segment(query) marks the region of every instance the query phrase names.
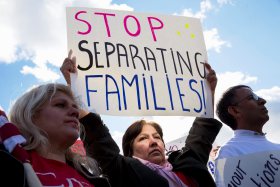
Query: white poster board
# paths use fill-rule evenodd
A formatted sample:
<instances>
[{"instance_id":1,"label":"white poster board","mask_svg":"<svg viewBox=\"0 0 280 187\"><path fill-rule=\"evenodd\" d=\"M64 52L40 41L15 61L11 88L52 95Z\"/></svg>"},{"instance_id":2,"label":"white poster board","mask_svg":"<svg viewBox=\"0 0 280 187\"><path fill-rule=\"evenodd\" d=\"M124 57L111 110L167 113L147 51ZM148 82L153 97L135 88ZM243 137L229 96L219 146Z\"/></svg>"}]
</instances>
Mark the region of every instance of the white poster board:
<instances>
[{"instance_id":1,"label":"white poster board","mask_svg":"<svg viewBox=\"0 0 280 187\"><path fill-rule=\"evenodd\" d=\"M126 11L86 8L67 8L67 27L68 49L72 49L74 54L77 58L77 62L78 72L76 76L72 76L72 88L90 110L107 115L164 115L212 117L213 115L211 92L205 80L205 69L203 64L207 59L207 55L200 21L199 19L180 16L170 16L151 14L144 14Z\"/></svg>"},{"instance_id":2,"label":"white poster board","mask_svg":"<svg viewBox=\"0 0 280 187\"><path fill-rule=\"evenodd\" d=\"M167 156L173 152L179 150L180 150L185 146L185 142L187 138L188 135L186 135L172 141L168 142L165 143L165 152ZM213 145L213 147L209 155L209 159L207 163L207 168L212 177L214 178L215 163L214 160L216 156L218 150L220 146Z\"/></svg>"},{"instance_id":3,"label":"white poster board","mask_svg":"<svg viewBox=\"0 0 280 187\"><path fill-rule=\"evenodd\" d=\"M226 159L220 159L216 161L216 168L221 178L221 182L222 186L229 187L280 187L280 151L271 151L269 152L264 152L252 154L247 155L238 157L233 157Z\"/></svg>"}]
</instances>

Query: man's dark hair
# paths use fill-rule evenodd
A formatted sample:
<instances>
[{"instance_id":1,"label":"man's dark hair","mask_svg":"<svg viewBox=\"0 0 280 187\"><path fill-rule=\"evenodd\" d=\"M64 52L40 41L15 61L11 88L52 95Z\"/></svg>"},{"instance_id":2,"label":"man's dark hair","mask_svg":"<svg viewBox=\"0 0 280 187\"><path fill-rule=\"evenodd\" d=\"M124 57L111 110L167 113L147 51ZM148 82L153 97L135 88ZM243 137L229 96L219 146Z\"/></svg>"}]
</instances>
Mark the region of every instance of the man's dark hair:
<instances>
[{"instance_id":1,"label":"man's dark hair","mask_svg":"<svg viewBox=\"0 0 280 187\"><path fill-rule=\"evenodd\" d=\"M138 120L128 127L122 139L122 147L124 156L132 157L133 153L133 148L132 148L135 138L140 134L142 130L144 125L150 125L155 128L155 129L160 136L163 142L163 134L162 129L159 124L158 124L154 122L147 122L144 120Z\"/></svg>"},{"instance_id":2,"label":"man's dark hair","mask_svg":"<svg viewBox=\"0 0 280 187\"><path fill-rule=\"evenodd\" d=\"M236 90L242 88L247 88L252 89L248 86L244 85L239 85L231 87L224 92L221 98L217 104L216 111L216 113L219 118L222 122L226 124L234 130L237 128L237 124L235 118L228 112L228 108L229 106L233 106L236 101L235 100Z\"/></svg>"}]
</instances>

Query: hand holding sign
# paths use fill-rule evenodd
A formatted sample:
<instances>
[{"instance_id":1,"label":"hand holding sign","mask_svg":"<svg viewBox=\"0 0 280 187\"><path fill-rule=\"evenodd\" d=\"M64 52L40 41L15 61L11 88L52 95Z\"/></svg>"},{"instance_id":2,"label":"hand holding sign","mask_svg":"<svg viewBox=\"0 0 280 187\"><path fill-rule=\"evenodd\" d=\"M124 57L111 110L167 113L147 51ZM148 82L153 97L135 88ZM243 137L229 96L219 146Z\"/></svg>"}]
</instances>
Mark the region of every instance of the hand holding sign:
<instances>
[{"instance_id":1,"label":"hand holding sign","mask_svg":"<svg viewBox=\"0 0 280 187\"><path fill-rule=\"evenodd\" d=\"M215 71L211 68L210 63L209 65L206 61L205 66L208 72L206 76L207 82L210 88L212 95L212 105L214 111L214 96L217 83L217 77Z\"/></svg>"},{"instance_id":2,"label":"hand holding sign","mask_svg":"<svg viewBox=\"0 0 280 187\"><path fill-rule=\"evenodd\" d=\"M71 84L70 73L77 73L76 62L76 57L74 56L72 57L73 52L71 49L68 54L68 57L66 58L65 59L60 69L60 70L62 73L68 85L70 85Z\"/></svg>"},{"instance_id":3,"label":"hand holding sign","mask_svg":"<svg viewBox=\"0 0 280 187\"><path fill-rule=\"evenodd\" d=\"M214 71L210 65L210 63L209 65L206 61L205 63L205 66L208 71L207 75L206 76L207 81L210 87L210 89L212 93L213 94L214 94L216 87L217 83L217 79L215 71Z\"/></svg>"}]
</instances>

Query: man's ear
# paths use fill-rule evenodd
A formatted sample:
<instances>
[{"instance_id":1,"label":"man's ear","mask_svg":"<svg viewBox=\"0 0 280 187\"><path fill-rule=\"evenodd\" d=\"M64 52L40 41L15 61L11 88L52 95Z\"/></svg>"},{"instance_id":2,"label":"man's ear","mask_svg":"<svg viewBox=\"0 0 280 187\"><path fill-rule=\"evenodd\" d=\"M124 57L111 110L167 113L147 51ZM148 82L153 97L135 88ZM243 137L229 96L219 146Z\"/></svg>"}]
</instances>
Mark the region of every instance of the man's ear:
<instances>
[{"instance_id":1,"label":"man's ear","mask_svg":"<svg viewBox=\"0 0 280 187\"><path fill-rule=\"evenodd\" d=\"M237 117L235 116L239 113L235 106L229 106L228 109L228 113L235 117Z\"/></svg>"}]
</instances>

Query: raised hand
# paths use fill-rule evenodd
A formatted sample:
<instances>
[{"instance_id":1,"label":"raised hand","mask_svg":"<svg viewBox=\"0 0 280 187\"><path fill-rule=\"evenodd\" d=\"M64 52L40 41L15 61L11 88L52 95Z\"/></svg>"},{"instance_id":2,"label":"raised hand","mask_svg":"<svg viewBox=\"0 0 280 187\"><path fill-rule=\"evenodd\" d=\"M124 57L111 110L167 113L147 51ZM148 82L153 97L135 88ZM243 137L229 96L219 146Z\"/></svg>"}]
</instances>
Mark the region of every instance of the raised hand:
<instances>
[{"instance_id":1,"label":"raised hand","mask_svg":"<svg viewBox=\"0 0 280 187\"><path fill-rule=\"evenodd\" d=\"M215 71L211 68L210 63L209 65L206 61L205 66L208 71L206 78L210 87L212 94L214 94L216 88L217 82L217 77Z\"/></svg>"},{"instance_id":2,"label":"raised hand","mask_svg":"<svg viewBox=\"0 0 280 187\"><path fill-rule=\"evenodd\" d=\"M70 73L76 73L77 71L76 62L76 58L74 55L72 58L72 54L73 52L71 49L68 54L68 57L64 59L64 61L61 67L60 66L60 71L61 71L68 85L70 85L71 84Z\"/></svg>"}]
</instances>

